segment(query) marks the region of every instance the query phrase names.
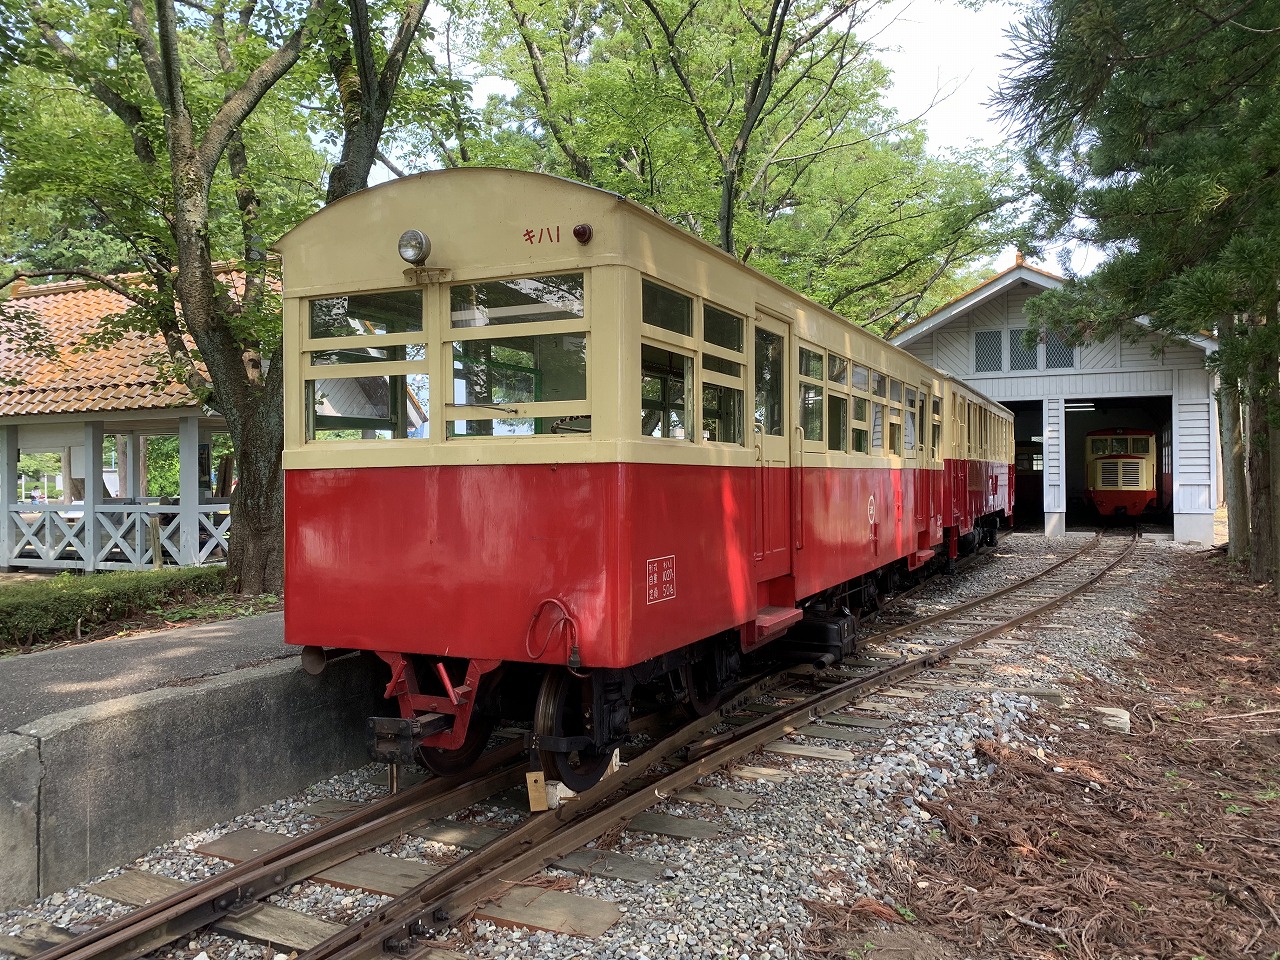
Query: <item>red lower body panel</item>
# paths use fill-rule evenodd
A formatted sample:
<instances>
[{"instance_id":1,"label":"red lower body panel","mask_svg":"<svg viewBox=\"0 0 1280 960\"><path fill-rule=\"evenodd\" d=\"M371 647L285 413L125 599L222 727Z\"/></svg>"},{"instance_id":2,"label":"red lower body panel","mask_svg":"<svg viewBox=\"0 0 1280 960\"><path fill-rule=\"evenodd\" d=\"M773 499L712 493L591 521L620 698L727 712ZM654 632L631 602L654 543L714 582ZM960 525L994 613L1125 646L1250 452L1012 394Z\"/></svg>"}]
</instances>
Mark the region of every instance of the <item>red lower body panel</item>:
<instances>
[{"instance_id":1,"label":"red lower body panel","mask_svg":"<svg viewBox=\"0 0 1280 960\"><path fill-rule=\"evenodd\" d=\"M295 644L556 664L576 658L586 667L627 667L716 633L753 623L761 606L757 582L792 576L795 596L802 598L942 542L944 483L935 471L803 468L789 473L791 498L770 498L763 468L614 463L291 470L286 473L286 641ZM792 530L790 556L760 558L761 521ZM572 631L559 624L564 610L574 619Z\"/></svg>"},{"instance_id":2,"label":"red lower body panel","mask_svg":"<svg viewBox=\"0 0 1280 960\"><path fill-rule=\"evenodd\" d=\"M1150 506L1154 506L1156 502L1155 490L1094 490L1089 491L1089 496L1098 512L1104 516L1126 515L1131 516L1139 516Z\"/></svg>"}]
</instances>

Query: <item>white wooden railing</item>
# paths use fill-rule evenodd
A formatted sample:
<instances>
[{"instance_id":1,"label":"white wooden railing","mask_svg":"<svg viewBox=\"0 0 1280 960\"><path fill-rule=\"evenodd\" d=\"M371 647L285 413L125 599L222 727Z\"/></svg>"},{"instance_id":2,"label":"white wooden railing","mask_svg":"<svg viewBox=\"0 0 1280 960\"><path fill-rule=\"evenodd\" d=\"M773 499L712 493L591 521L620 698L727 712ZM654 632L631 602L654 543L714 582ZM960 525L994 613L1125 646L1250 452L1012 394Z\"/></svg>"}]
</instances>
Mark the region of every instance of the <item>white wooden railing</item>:
<instances>
[{"instance_id":1,"label":"white wooden railing","mask_svg":"<svg viewBox=\"0 0 1280 960\"><path fill-rule=\"evenodd\" d=\"M202 503L192 509L177 504L105 502L89 508L82 504L11 504L0 521L8 526L8 556L0 559L0 566L52 569L108 570L145 569L167 565L195 565L226 560L231 517L228 502Z\"/></svg>"}]
</instances>

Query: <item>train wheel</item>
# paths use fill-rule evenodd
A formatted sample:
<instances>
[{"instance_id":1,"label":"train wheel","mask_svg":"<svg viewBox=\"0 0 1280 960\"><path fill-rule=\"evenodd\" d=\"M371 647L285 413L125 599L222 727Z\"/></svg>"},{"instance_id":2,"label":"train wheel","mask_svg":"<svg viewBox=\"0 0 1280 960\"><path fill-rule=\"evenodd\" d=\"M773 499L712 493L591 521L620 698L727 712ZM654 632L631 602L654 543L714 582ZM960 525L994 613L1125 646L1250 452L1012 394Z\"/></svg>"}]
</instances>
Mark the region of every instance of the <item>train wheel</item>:
<instances>
[{"instance_id":1,"label":"train wheel","mask_svg":"<svg viewBox=\"0 0 1280 960\"><path fill-rule=\"evenodd\" d=\"M484 751L496 725L496 718L490 703L496 690L501 670L483 674L480 678L475 705L469 721L467 733L461 745L453 750L421 745L417 751L417 760L422 767L438 776L451 776L465 772L472 766ZM455 664L451 681L456 687L464 682L464 675L461 669ZM430 682L435 685L439 681L433 676ZM442 692L443 688L431 688Z\"/></svg>"},{"instance_id":2,"label":"train wheel","mask_svg":"<svg viewBox=\"0 0 1280 960\"><path fill-rule=\"evenodd\" d=\"M449 776L465 772L473 765L483 752L492 734L495 724L492 718L473 715L462 745L458 748L451 750L420 745L417 752L417 758L420 765L430 772L438 776Z\"/></svg>"},{"instance_id":3,"label":"train wheel","mask_svg":"<svg viewBox=\"0 0 1280 960\"><path fill-rule=\"evenodd\" d=\"M682 703L685 710L693 719L707 716L718 706L722 692L719 687L717 679L714 658L709 657L686 663L680 668L687 699Z\"/></svg>"},{"instance_id":4,"label":"train wheel","mask_svg":"<svg viewBox=\"0 0 1280 960\"><path fill-rule=\"evenodd\" d=\"M583 685L566 672L551 669L545 676L538 693L533 720L534 731L538 736L555 737L571 737L587 735L583 698ZM596 747L566 752L539 750L539 759L548 780L557 779L574 792L582 792L597 784L608 768L613 751L603 751Z\"/></svg>"}]
</instances>

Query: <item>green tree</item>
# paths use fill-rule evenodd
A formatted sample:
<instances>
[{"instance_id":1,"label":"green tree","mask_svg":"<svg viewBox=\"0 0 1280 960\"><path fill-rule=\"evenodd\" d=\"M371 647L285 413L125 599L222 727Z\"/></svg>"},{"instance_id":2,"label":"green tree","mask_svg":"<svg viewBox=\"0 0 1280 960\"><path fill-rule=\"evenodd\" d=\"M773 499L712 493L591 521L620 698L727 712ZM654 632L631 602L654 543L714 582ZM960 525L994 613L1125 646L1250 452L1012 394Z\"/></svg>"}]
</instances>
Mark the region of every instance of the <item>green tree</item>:
<instances>
[{"instance_id":1,"label":"green tree","mask_svg":"<svg viewBox=\"0 0 1280 960\"><path fill-rule=\"evenodd\" d=\"M1216 358L1228 405L1238 384L1248 404L1248 470L1252 575L1261 581L1273 577L1277 553L1271 459L1276 442L1280 243L1280 0L1041 0L1014 31L1016 69L999 97L1009 116L1019 124L1039 193L1036 220L1042 238L1092 244L1107 253L1105 262L1089 276L1070 276L1064 289L1036 299L1029 308L1034 321L1058 327L1079 340L1126 332L1135 318L1148 317L1156 329L1173 336L1219 326L1222 347Z\"/></svg>"},{"instance_id":2,"label":"green tree","mask_svg":"<svg viewBox=\"0 0 1280 960\"><path fill-rule=\"evenodd\" d=\"M5 5L0 16L11 28L0 48L0 156L5 194L28 199L32 210L54 209L59 222L102 228L122 245L137 279L123 279L96 268L81 236L62 228L41 232L39 217L3 229L29 240L0 281L0 289L18 278L79 275L107 285L133 304L125 314L103 325L103 339L122 326L161 333L167 349L166 370L226 417L239 465L228 576L244 592L280 592L283 572L282 373L279 305L266 252L269 240L319 204L320 164L307 139L294 96L320 89L318 116L338 117L332 137L341 159L327 199L364 187L406 59L422 53L414 44L426 0L391 1L372 8L363 0L307 0L263 7L251 1L238 8L156 1L152 12L139 0L117 5L95 0L49 0L27 8ZM28 319L0 309L0 336L40 343ZM325 58L306 60L293 90L278 84L298 65L304 51L322 50ZM218 260L240 261L242 277L232 282L214 268Z\"/></svg>"},{"instance_id":3,"label":"green tree","mask_svg":"<svg viewBox=\"0 0 1280 960\"><path fill-rule=\"evenodd\" d=\"M515 97L490 100L481 126L487 133L465 140L471 160L555 172L624 194L859 321L889 326L945 299L960 274L1008 241L1009 225L1005 211L1015 191L1009 165L996 154L943 159L928 156L921 124L898 117L879 100L888 76L856 31L877 2L826 4L628 1L593 5L506 0L491 12L477 43L484 64L518 86Z\"/></svg>"}]
</instances>

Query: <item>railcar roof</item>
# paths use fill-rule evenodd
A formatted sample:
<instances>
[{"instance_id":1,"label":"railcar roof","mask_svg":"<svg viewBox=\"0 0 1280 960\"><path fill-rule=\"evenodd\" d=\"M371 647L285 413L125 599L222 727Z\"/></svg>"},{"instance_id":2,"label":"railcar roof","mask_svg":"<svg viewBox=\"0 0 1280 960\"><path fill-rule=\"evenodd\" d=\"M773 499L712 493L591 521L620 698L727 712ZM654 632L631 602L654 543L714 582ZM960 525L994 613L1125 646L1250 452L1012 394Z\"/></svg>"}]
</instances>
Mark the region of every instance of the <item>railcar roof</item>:
<instances>
[{"instance_id":1,"label":"railcar roof","mask_svg":"<svg viewBox=\"0 0 1280 960\"><path fill-rule=\"evenodd\" d=\"M686 242L700 247L702 251L750 273L760 281L788 295L802 300L806 305L827 318L845 324L902 357L923 366L928 366L905 350L848 318L815 301L802 291L796 290L743 262L650 209L614 192L555 175L497 167L467 167L423 172L374 186L350 195L324 207L286 233L272 246L272 250L287 257L287 247L312 225L321 223L328 212L366 200L372 193L411 190L415 184L425 180L499 178L519 177L576 191L587 191L617 202L632 216L644 219ZM973 394L994 403L977 391L967 388Z\"/></svg>"}]
</instances>

